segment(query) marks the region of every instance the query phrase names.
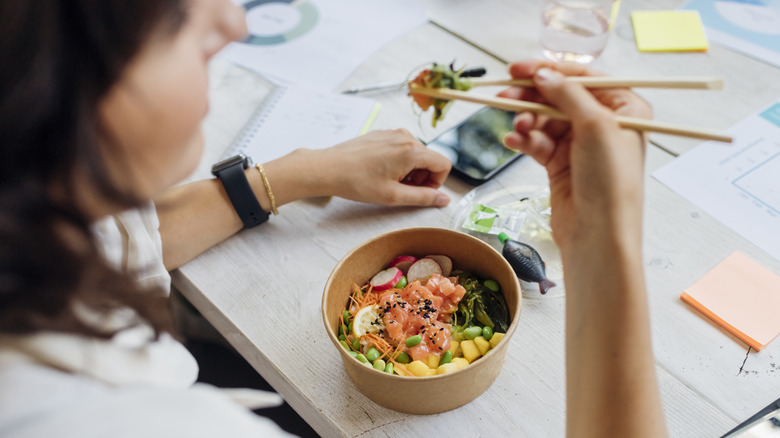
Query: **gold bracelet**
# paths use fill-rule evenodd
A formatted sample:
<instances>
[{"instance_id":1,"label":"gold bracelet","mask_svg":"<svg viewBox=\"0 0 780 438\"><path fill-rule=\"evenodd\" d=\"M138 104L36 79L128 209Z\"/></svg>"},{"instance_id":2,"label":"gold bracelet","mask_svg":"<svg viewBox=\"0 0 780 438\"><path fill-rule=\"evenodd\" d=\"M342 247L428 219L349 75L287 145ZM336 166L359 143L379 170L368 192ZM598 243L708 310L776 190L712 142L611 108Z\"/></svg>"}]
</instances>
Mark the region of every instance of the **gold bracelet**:
<instances>
[{"instance_id":1,"label":"gold bracelet","mask_svg":"<svg viewBox=\"0 0 780 438\"><path fill-rule=\"evenodd\" d=\"M264 169L262 165L258 163L256 167L260 174L265 188L270 200L271 206L272 211L274 215L279 215L276 205L276 201L271 189L270 184L267 177Z\"/></svg>"}]
</instances>

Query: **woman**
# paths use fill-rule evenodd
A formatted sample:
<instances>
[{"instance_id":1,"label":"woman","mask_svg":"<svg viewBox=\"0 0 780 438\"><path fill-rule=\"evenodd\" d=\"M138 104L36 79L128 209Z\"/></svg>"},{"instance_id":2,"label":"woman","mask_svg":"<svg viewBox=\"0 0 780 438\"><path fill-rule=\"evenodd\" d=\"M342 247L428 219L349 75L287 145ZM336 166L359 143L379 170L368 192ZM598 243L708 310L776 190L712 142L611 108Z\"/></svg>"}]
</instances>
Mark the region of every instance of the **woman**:
<instances>
[{"instance_id":1,"label":"woman","mask_svg":"<svg viewBox=\"0 0 780 438\"><path fill-rule=\"evenodd\" d=\"M562 255L566 288L566 323L567 435L575 437L660 437L666 434L654 369L649 327L649 319L642 260L642 219L645 140L641 132L620 129L614 115L651 117L650 106L628 89L605 89L588 92L581 85L564 82L564 76L597 75L595 71L577 64L554 64L538 61L528 61L511 65L510 72L514 78L534 78L535 87L527 89L514 88L503 92L503 96L546 103L555 107L571 118L571 123L551 120L528 113L519 114L515 120L515 131L504 140L508 146L527 154L546 167L550 181L553 235Z\"/></svg>"},{"instance_id":2,"label":"woman","mask_svg":"<svg viewBox=\"0 0 780 438\"><path fill-rule=\"evenodd\" d=\"M281 433L273 424L244 410L223 392L194 382L198 366L186 350L168 334L171 325L165 302L170 279L167 273L247 225L225 179L211 179L168 189L191 173L200 159L203 143L199 125L207 110L207 62L219 49L246 33L243 11L229 0L44 1L6 0L0 3L0 66L0 142L3 158L0 162L0 412L0 436L266 436ZM266 212L291 201L311 196L332 195L390 205L445 206L450 199L438 189L450 169L449 160L426 149L404 130L371 133L327 150L300 150L258 168L242 168L239 176L249 185L251 200Z\"/></svg>"},{"instance_id":3,"label":"woman","mask_svg":"<svg viewBox=\"0 0 780 438\"><path fill-rule=\"evenodd\" d=\"M208 386L192 385L198 368L184 348L166 333L170 326L165 306L168 272L246 225L218 179L167 189L193 171L203 148L198 125L206 110L206 62L218 49L245 32L241 11L228 0L42 1L6 0L0 3L0 66L0 146L0 334L0 436L271 436L281 431L237 406L227 395ZM613 114L649 115L647 105L625 89L591 93L562 81L553 71L534 61L513 66L514 77L535 77L538 91L512 89L506 96L550 102L572 117L571 126L521 114L507 143L545 164L551 177L554 233L564 258L567 289L567 367L568 433L573 436L657 436L665 433L653 369L641 259L642 135L617 128ZM449 162L428 151L403 131L374 133L324 151L303 151L243 172L263 211L303 197L328 194L392 205L445 205L449 199L436 189L447 175ZM566 75L593 73L569 66L559 66Z\"/></svg>"}]
</instances>

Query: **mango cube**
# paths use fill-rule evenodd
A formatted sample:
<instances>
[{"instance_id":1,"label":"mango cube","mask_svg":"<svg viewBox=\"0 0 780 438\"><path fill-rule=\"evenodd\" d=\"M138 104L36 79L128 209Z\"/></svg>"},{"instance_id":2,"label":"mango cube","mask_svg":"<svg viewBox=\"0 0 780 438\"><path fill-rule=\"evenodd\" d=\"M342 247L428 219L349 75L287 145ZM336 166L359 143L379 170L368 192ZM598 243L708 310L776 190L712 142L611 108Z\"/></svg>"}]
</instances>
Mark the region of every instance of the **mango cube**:
<instances>
[{"instance_id":1,"label":"mango cube","mask_svg":"<svg viewBox=\"0 0 780 438\"><path fill-rule=\"evenodd\" d=\"M436 369L439 365L440 357L436 355L432 354L431 354L426 357L425 362L428 367L432 369Z\"/></svg>"},{"instance_id":2,"label":"mango cube","mask_svg":"<svg viewBox=\"0 0 780 438\"><path fill-rule=\"evenodd\" d=\"M494 333L492 337L489 342L490 342L491 348L495 348L498 343L502 340L505 335L504 333Z\"/></svg>"},{"instance_id":3,"label":"mango cube","mask_svg":"<svg viewBox=\"0 0 780 438\"><path fill-rule=\"evenodd\" d=\"M419 377L426 376L428 371L430 368L423 362L419 360L415 360L406 366L407 370L414 375Z\"/></svg>"},{"instance_id":4,"label":"mango cube","mask_svg":"<svg viewBox=\"0 0 780 438\"><path fill-rule=\"evenodd\" d=\"M433 376L437 375L437 369L431 369L429 368L426 373L426 376Z\"/></svg>"},{"instance_id":5,"label":"mango cube","mask_svg":"<svg viewBox=\"0 0 780 438\"><path fill-rule=\"evenodd\" d=\"M453 359L451 363L452 363L457 365L458 369L462 368L468 365L470 365L469 364L468 360L462 357L458 357Z\"/></svg>"},{"instance_id":6,"label":"mango cube","mask_svg":"<svg viewBox=\"0 0 780 438\"><path fill-rule=\"evenodd\" d=\"M469 363L473 362L473 361L482 356L476 344L473 340L466 340L461 342L460 346L463 353L463 357L469 361Z\"/></svg>"},{"instance_id":7,"label":"mango cube","mask_svg":"<svg viewBox=\"0 0 780 438\"><path fill-rule=\"evenodd\" d=\"M483 356L490 350L491 346L490 347L490 342L486 340L483 336L479 336L474 339L474 341L480 352Z\"/></svg>"},{"instance_id":8,"label":"mango cube","mask_svg":"<svg viewBox=\"0 0 780 438\"><path fill-rule=\"evenodd\" d=\"M437 374L443 374L455 371L459 369L459 366L455 363L451 362L438 366L437 370Z\"/></svg>"},{"instance_id":9,"label":"mango cube","mask_svg":"<svg viewBox=\"0 0 780 438\"><path fill-rule=\"evenodd\" d=\"M455 340L450 340L451 345L449 350L452 354L454 358L460 355L460 351L459 348L460 342Z\"/></svg>"}]
</instances>

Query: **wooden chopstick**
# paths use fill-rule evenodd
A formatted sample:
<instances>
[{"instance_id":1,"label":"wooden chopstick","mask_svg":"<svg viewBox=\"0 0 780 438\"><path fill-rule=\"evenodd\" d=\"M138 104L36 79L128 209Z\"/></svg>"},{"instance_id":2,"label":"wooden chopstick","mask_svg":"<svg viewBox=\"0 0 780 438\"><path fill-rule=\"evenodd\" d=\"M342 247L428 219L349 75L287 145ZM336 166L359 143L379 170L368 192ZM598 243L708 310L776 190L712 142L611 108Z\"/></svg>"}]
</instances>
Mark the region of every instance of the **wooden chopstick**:
<instances>
[{"instance_id":1,"label":"wooden chopstick","mask_svg":"<svg viewBox=\"0 0 780 438\"><path fill-rule=\"evenodd\" d=\"M686 89L702 89L719 90L723 89L723 79L718 77L636 77L584 76L569 76L564 80L582 84L587 88L615 88L620 87ZM502 79L494 80L483 78L469 79L473 86L534 86L532 79Z\"/></svg>"},{"instance_id":2,"label":"wooden chopstick","mask_svg":"<svg viewBox=\"0 0 780 438\"><path fill-rule=\"evenodd\" d=\"M457 90L425 88L415 84L410 84L410 94L417 94L445 100L462 100L486 105L495 108L517 112L528 111L560 120L568 120L567 116L552 107L537 103L499 97L482 96ZM734 138L722 132L710 129L624 116L615 117L621 127L643 131L674 135L679 136L732 143Z\"/></svg>"}]
</instances>

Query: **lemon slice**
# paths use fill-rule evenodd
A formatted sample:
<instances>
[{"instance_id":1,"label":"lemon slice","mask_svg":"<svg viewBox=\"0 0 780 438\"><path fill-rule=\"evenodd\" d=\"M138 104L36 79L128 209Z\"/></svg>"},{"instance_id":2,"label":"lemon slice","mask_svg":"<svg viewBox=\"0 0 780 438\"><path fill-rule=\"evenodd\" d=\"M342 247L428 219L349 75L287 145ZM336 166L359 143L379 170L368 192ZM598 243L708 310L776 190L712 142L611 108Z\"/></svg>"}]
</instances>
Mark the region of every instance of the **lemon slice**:
<instances>
[{"instance_id":1,"label":"lemon slice","mask_svg":"<svg viewBox=\"0 0 780 438\"><path fill-rule=\"evenodd\" d=\"M357 338L369 333L377 333L384 329L385 327L382 317L380 315L380 308L378 304L364 307L357 312L354 319L352 329L353 335Z\"/></svg>"}]
</instances>

